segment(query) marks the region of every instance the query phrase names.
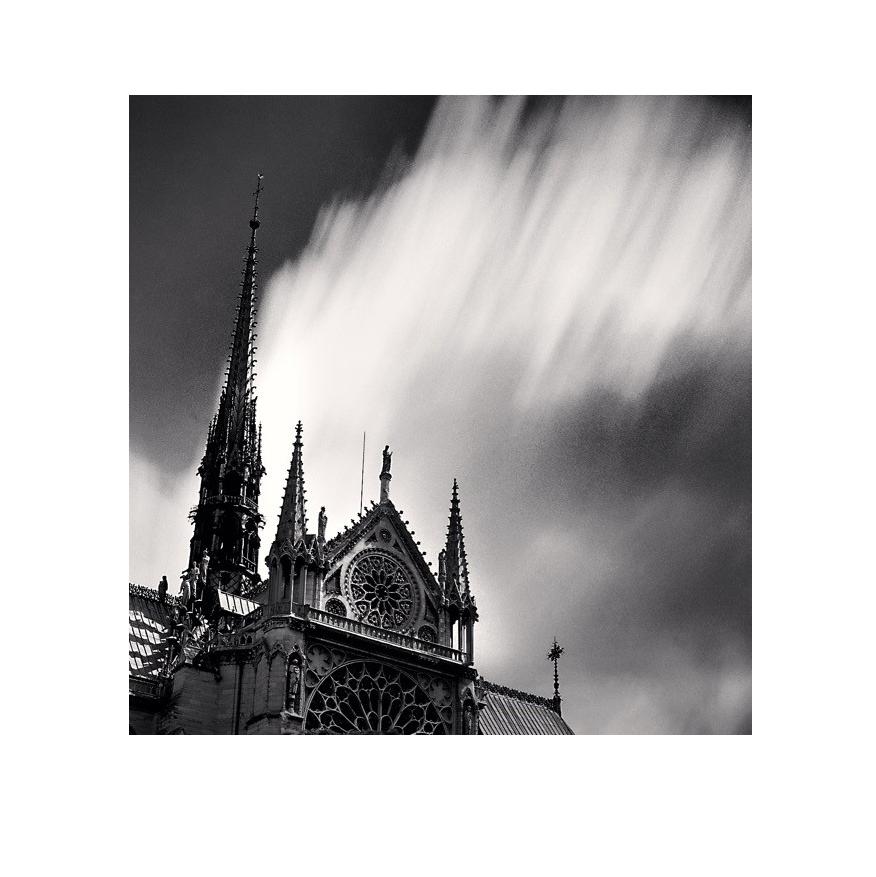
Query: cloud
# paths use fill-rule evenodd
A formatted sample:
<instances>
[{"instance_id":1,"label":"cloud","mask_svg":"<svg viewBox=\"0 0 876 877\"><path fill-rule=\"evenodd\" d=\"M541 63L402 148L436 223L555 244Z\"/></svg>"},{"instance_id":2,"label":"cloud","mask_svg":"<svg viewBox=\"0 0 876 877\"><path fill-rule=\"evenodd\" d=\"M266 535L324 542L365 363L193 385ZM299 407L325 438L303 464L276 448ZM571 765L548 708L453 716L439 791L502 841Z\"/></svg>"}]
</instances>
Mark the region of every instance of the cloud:
<instances>
[{"instance_id":1,"label":"cloud","mask_svg":"<svg viewBox=\"0 0 876 877\"><path fill-rule=\"evenodd\" d=\"M131 582L156 588L161 575L167 575L171 593L175 593L178 583L178 576L188 560L188 542L192 534L186 513L196 498L196 481L180 480L174 469L168 473L132 449L130 456L129 527L129 557Z\"/></svg>"}]
</instances>

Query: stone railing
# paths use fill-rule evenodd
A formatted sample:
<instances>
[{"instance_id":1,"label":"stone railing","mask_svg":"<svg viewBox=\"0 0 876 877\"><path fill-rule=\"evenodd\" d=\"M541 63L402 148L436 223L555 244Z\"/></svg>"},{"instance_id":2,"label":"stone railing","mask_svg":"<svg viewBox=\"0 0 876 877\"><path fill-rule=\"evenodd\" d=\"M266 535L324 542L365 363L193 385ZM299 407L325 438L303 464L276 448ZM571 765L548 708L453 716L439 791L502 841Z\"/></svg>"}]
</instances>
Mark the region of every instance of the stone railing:
<instances>
[{"instance_id":1,"label":"stone railing","mask_svg":"<svg viewBox=\"0 0 876 877\"><path fill-rule=\"evenodd\" d=\"M380 640L415 651L459 663L465 663L466 657L464 653L456 649L395 631L378 627L353 619L318 610L308 605L295 604L290 608L288 603L280 602L261 606L244 616L241 627L245 627L267 618L293 615L308 621L346 631L359 636Z\"/></svg>"},{"instance_id":2,"label":"stone railing","mask_svg":"<svg viewBox=\"0 0 876 877\"><path fill-rule=\"evenodd\" d=\"M201 505L212 504L233 504L242 505L256 512L258 511L257 502L253 498L220 494L222 495L215 495L205 498L202 503L191 508L189 515L191 517L197 512Z\"/></svg>"},{"instance_id":3,"label":"stone railing","mask_svg":"<svg viewBox=\"0 0 876 877\"><path fill-rule=\"evenodd\" d=\"M445 646L394 631L381 628L353 619L318 610L308 606L304 607L307 620L320 624L348 631L355 634L373 639L378 639L416 651L428 654L459 663L464 663L466 657L461 651Z\"/></svg>"},{"instance_id":4,"label":"stone railing","mask_svg":"<svg viewBox=\"0 0 876 877\"><path fill-rule=\"evenodd\" d=\"M245 616L244 615L241 626L243 627L259 621L265 614L266 609L270 609L272 607L264 606L260 606Z\"/></svg>"},{"instance_id":5,"label":"stone railing","mask_svg":"<svg viewBox=\"0 0 876 877\"><path fill-rule=\"evenodd\" d=\"M160 698L165 683L163 679L148 679L140 677L129 677L129 694L137 696L152 698Z\"/></svg>"}]
</instances>

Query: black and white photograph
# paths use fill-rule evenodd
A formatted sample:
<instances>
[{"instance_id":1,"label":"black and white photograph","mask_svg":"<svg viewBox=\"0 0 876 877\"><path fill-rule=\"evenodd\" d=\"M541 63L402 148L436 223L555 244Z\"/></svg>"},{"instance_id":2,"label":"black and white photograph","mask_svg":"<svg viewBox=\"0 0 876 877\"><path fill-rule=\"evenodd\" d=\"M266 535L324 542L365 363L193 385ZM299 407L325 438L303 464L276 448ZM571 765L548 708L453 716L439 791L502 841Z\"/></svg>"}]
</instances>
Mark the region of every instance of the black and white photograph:
<instances>
[{"instance_id":1,"label":"black and white photograph","mask_svg":"<svg viewBox=\"0 0 876 877\"><path fill-rule=\"evenodd\" d=\"M544 3L237 3L221 0L126 5L12 4L4 17L5 390L6 725L4 864L13 875L299 872L327 877L584 874L600 877L855 877L873 872L870 738L873 588L873 203L872 27L861 4ZM121 625L125 570L129 624Z\"/></svg>"},{"instance_id":2,"label":"black and white photograph","mask_svg":"<svg viewBox=\"0 0 876 877\"><path fill-rule=\"evenodd\" d=\"M743 96L130 97L130 447L129 730L130 734L529 735L751 734L751 475L752 101Z\"/></svg>"}]
</instances>

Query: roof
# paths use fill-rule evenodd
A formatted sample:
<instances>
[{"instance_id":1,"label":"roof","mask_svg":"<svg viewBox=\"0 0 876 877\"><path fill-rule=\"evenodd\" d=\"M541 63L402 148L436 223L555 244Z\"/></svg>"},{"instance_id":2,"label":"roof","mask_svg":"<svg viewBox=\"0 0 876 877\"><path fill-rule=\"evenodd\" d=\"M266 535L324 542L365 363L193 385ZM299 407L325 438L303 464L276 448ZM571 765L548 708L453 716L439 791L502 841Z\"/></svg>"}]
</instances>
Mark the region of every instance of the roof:
<instances>
[{"instance_id":1,"label":"roof","mask_svg":"<svg viewBox=\"0 0 876 877\"><path fill-rule=\"evenodd\" d=\"M552 701L545 698L497 685L484 681L484 704L479 716L479 729L481 734L488 735L570 735L575 734L553 707Z\"/></svg>"},{"instance_id":2,"label":"roof","mask_svg":"<svg viewBox=\"0 0 876 877\"><path fill-rule=\"evenodd\" d=\"M158 591L129 583L129 674L138 677L155 677L164 669L166 663L167 645L166 639L170 608L177 603L177 597L167 596L163 603L159 598ZM220 608L226 612L243 616L255 610L259 604L241 597L218 590Z\"/></svg>"},{"instance_id":3,"label":"roof","mask_svg":"<svg viewBox=\"0 0 876 877\"><path fill-rule=\"evenodd\" d=\"M255 602L237 595L233 595L223 591L219 590L218 594L219 598L219 604L224 611L239 615L246 615L258 608L259 604Z\"/></svg>"},{"instance_id":4,"label":"roof","mask_svg":"<svg viewBox=\"0 0 876 877\"><path fill-rule=\"evenodd\" d=\"M175 602L175 598L168 598L163 604L159 599L157 591L136 585L129 585L129 675L145 677L156 676L164 668L166 655L167 644L165 639L167 627L169 608Z\"/></svg>"}]
</instances>

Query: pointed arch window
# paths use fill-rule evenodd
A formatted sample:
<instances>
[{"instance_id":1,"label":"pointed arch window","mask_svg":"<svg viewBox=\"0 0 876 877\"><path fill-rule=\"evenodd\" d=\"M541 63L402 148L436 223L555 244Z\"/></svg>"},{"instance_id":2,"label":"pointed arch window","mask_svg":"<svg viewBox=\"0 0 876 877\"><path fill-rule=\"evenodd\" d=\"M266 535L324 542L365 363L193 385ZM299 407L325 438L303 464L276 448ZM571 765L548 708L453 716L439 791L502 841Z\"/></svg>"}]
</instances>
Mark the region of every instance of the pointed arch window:
<instances>
[{"instance_id":1,"label":"pointed arch window","mask_svg":"<svg viewBox=\"0 0 876 877\"><path fill-rule=\"evenodd\" d=\"M288 556L284 556L281 560L280 564L282 583L282 599L287 599L290 593L292 581L292 561Z\"/></svg>"}]
</instances>

